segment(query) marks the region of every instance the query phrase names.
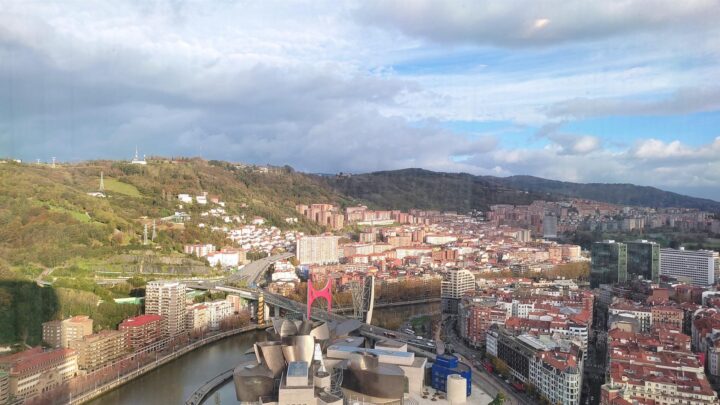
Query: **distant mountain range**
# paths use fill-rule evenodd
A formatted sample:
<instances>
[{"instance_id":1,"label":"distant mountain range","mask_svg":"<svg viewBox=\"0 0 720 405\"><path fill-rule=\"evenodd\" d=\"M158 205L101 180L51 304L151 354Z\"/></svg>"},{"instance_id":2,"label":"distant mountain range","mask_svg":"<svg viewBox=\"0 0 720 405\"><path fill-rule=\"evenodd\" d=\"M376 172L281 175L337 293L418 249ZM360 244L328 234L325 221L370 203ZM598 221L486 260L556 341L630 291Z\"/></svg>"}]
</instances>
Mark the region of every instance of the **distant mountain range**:
<instances>
[{"instance_id":1,"label":"distant mountain range","mask_svg":"<svg viewBox=\"0 0 720 405\"><path fill-rule=\"evenodd\" d=\"M465 173L445 173L412 168L399 170L340 176L317 176L317 178L338 192L352 198L364 200L376 206L395 209L406 209L413 208L468 211L472 209L486 210L491 204L525 204L540 199L552 201L570 197L588 199L622 205L641 206L661 208L667 207L696 208L712 212L720 212L720 202L707 199L691 197L646 186L638 186L630 184L576 183L551 180L530 176L513 176L509 177L477 176Z\"/></svg>"}]
</instances>

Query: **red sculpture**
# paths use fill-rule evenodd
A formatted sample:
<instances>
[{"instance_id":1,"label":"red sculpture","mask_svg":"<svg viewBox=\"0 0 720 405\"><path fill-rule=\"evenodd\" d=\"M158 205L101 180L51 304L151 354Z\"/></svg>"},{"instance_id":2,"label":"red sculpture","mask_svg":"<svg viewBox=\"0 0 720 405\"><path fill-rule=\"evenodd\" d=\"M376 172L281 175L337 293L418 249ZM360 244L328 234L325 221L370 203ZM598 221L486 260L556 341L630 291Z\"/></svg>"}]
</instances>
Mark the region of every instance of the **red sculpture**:
<instances>
[{"instance_id":1,"label":"red sculpture","mask_svg":"<svg viewBox=\"0 0 720 405\"><path fill-rule=\"evenodd\" d=\"M307 298L307 319L310 320L311 318L311 307L313 302L318 298L323 298L327 301L328 305L328 311L331 311L332 307L332 296L331 292L332 278L328 277L326 285L321 289L316 290L313 285L313 281L315 280L314 273L307 284L308 297Z\"/></svg>"}]
</instances>

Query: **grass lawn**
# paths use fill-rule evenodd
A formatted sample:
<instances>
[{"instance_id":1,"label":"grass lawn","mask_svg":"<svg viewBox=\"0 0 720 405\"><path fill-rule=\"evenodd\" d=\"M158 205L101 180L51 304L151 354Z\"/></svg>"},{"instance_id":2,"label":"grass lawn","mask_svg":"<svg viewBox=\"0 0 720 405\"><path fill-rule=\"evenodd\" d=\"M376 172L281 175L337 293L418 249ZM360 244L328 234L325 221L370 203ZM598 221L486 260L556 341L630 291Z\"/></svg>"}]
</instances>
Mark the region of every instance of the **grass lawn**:
<instances>
[{"instance_id":1,"label":"grass lawn","mask_svg":"<svg viewBox=\"0 0 720 405\"><path fill-rule=\"evenodd\" d=\"M133 197L141 197L141 194L137 188L133 185L127 183L121 182L115 179L105 178L104 180L104 184L106 191L114 192L125 195Z\"/></svg>"},{"instance_id":2,"label":"grass lawn","mask_svg":"<svg viewBox=\"0 0 720 405\"><path fill-rule=\"evenodd\" d=\"M66 213L72 216L72 217L80 222L89 223L93 221L86 213L74 210L70 210L63 207L56 206L48 204L46 205L50 211Z\"/></svg>"}]
</instances>

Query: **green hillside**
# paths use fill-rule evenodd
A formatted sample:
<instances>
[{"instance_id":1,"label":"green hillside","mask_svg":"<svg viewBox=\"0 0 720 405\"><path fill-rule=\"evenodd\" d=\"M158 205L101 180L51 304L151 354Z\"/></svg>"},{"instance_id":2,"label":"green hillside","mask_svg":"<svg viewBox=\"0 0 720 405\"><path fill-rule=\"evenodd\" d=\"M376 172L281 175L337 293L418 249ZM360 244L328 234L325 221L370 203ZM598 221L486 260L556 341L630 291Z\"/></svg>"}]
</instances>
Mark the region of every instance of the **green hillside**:
<instances>
[{"instance_id":1,"label":"green hillside","mask_svg":"<svg viewBox=\"0 0 720 405\"><path fill-rule=\"evenodd\" d=\"M263 172L252 167L242 167L222 162L193 159L174 161L155 159L145 166L111 161L97 161L57 166L16 164L8 162L0 164L0 321L7 326L0 335L0 344L22 342L29 344L40 343L41 322L80 313L92 315L98 328L114 328L118 321L141 310L135 305L116 305L112 299L132 295L146 280L162 277L198 275L217 276L219 272L204 261L181 254L183 244L201 242L223 246L229 244L223 232L212 232L209 227L226 225L220 218L199 216L212 206L189 205L182 208L192 219L183 226L160 220L180 210L176 194L200 195L203 191L225 202L226 214L244 217L249 221L256 216L264 217L269 225L315 233L325 230L318 225L302 219L296 225L287 225L285 218L298 216L293 209L297 203L326 202L345 204L351 202L311 177L286 168ZM143 245L143 230L153 219L159 227L155 242ZM96 283L100 278L133 277L133 283L103 285ZM104 178L105 198L87 194L98 190L102 171ZM39 287L37 280L52 282L51 286ZM201 222L209 225L203 228L196 226Z\"/></svg>"},{"instance_id":2,"label":"green hillside","mask_svg":"<svg viewBox=\"0 0 720 405\"><path fill-rule=\"evenodd\" d=\"M255 216L264 217L270 225L288 229L285 218L295 216L294 206L298 203L320 202L347 203L345 199L309 176L285 168L263 174L252 168L243 168L221 162L192 159L176 162L157 160L145 166L109 161L97 161L55 167L6 163L0 166L0 255L10 266L26 266L51 267L60 265L73 257L95 257L113 254L131 248L140 248L145 218L158 220L171 215L178 209L177 193L196 195L206 192L226 202L227 214L242 215L249 219ZM160 232L158 248L171 252L181 249L180 244L197 241L207 241L224 245L224 236L188 226L184 232ZM86 193L98 190L101 171L103 172L106 198L93 197ZM301 221L296 227L309 233L323 230L311 222ZM193 216L206 207L188 206L183 209Z\"/></svg>"}]
</instances>

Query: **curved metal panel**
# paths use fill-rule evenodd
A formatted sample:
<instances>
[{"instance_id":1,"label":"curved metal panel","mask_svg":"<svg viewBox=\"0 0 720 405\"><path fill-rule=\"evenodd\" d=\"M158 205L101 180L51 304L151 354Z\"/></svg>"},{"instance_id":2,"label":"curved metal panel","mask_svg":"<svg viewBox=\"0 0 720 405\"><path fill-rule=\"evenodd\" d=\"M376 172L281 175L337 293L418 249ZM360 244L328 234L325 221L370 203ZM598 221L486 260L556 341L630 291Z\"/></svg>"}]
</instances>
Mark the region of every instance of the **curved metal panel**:
<instances>
[{"instance_id":1,"label":"curved metal panel","mask_svg":"<svg viewBox=\"0 0 720 405\"><path fill-rule=\"evenodd\" d=\"M315 342L314 336L306 335L300 335L298 336L290 336L282 338L283 349L283 353L288 353L285 358L290 361L288 357L291 356L293 361L304 361L310 364L313 358Z\"/></svg>"},{"instance_id":2,"label":"curved metal panel","mask_svg":"<svg viewBox=\"0 0 720 405\"><path fill-rule=\"evenodd\" d=\"M312 336L319 340L326 340L330 338L330 331L328 327L327 323L323 323L318 326L312 329L308 334Z\"/></svg>"},{"instance_id":3,"label":"curved metal panel","mask_svg":"<svg viewBox=\"0 0 720 405\"><path fill-rule=\"evenodd\" d=\"M260 352L260 359L259 363L264 364L272 371L274 377L279 377L285 368L285 360L280 342L261 342L256 344L256 353Z\"/></svg>"},{"instance_id":4,"label":"curved metal panel","mask_svg":"<svg viewBox=\"0 0 720 405\"><path fill-rule=\"evenodd\" d=\"M242 363L235 368L233 375L233 380L235 387L237 400L243 402L249 402L256 403L262 397L274 395L275 380L271 371L265 364L258 364L253 361Z\"/></svg>"}]
</instances>

